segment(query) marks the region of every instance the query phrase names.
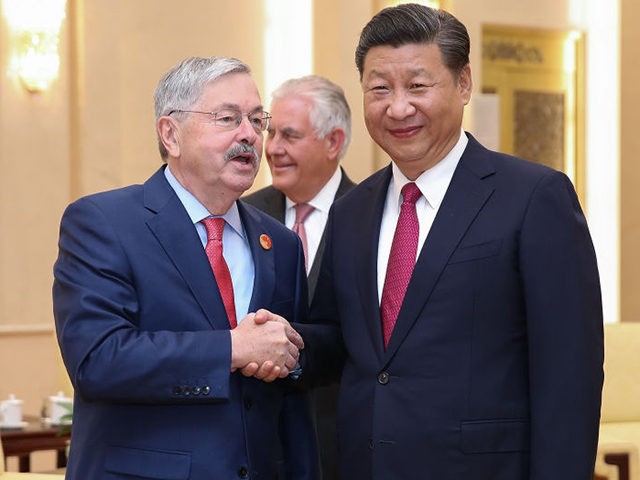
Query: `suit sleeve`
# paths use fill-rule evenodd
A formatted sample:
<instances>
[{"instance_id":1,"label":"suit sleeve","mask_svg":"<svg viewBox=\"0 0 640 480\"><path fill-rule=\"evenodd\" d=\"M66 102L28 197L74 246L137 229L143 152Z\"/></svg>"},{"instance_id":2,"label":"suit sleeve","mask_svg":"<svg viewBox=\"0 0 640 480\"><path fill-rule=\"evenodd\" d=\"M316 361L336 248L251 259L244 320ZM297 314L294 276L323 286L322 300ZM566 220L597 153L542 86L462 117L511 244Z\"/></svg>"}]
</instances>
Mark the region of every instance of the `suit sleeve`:
<instances>
[{"instance_id":1,"label":"suit sleeve","mask_svg":"<svg viewBox=\"0 0 640 480\"><path fill-rule=\"evenodd\" d=\"M326 243L317 284L311 306L309 321L299 326L299 330L305 342L305 349L301 352L302 376L300 380L304 385L313 387L338 382L340 378L346 357L346 351L342 337L340 317L333 287L333 231L335 220L335 214L332 206L327 223L326 232Z\"/></svg>"},{"instance_id":2,"label":"suit sleeve","mask_svg":"<svg viewBox=\"0 0 640 480\"><path fill-rule=\"evenodd\" d=\"M280 433L283 444L285 478L289 480L316 480L320 478L318 449L314 417L311 405L311 397L309 392L300 388L296 381L288 379L284 382L288 390L283 399L283 406L280 416ZM300 292L296 295L295 318L289 319L296 330L307 321L308 309L307 283L302 244L298 238L297 259L297 283L296 290Z\"/></svg>"},{"instance_id":3,"label":"suit sleeve","mask_svg":"<svg viewBox=\"0 0 640 480\"><path fill-rule=\"evenodd\" d=\"M138 318L142 313L135 282L143 281L132 269L119 239L100 209L88 199L82 199L69 206L62 218L59 243L59 255L54 267L53 302L58 340L66 367L76 391L87 400L135 403L209 402L227 400L229 396L231 346L229 331L144 331L138 328ZM206 389L198 395L177 395L176 389L186 385ZM156 292L161 296L169 292ZM175 315L174 311L164 315Z\"/></svg>"},{"instance_id":4,"label":"suit sleeve","mask_svg":"<svg viewBox=\"0 0 640 480\"><path fill-rule=\"evenodd\" d=\"M542 179L530 200L521 233L520 263L525 300L528 336L531 413L531 480L555 478L576 479L591 479L597 445L603 371L603 322L599 278L595 254L585 219L571 182L564 174L555 172Z\"/></svg>"}]
</instances>

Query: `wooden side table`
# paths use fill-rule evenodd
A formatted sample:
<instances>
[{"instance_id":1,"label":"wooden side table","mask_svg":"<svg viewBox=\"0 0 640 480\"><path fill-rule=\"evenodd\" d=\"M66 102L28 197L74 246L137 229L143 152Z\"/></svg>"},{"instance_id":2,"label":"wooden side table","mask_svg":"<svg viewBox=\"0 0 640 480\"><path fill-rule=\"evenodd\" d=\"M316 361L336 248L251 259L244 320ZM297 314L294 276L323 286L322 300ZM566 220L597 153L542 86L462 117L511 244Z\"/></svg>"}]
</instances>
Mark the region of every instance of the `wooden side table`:
<instances>
[{"instance_id":1,"label":"wooden side table","mask_svg":"<svg viewBox=\"0 0 640 480\"><path fill-rule=\"evenodd\" d=\"M39 417L26 415L23 419L29 424L25 427L20 429L8 429L0 428L0 434L5 457L15 456L19 457L19 472L30 472L30 454L35 451L50 450L55 450L57 453L57 468L63 468L67 466L66 449L68 441L70 438L70 432L61 434L62 427L44 425Z\"/></svg>"},{"instance_id":2,"label":"wooden side table","mask_svg":"<svg viewBox=\"0 0 640 480\"><path fill-rule=\"evenodd\" d=\"M605 463L616 466L618 468L619 480L629 480L629 472L630 468L629 463L629 456L625 453L621 453L619 454L605 454L604 459ZM601 476L594 475L594 480L608 480Z\"/></svg>"}]
</instances>

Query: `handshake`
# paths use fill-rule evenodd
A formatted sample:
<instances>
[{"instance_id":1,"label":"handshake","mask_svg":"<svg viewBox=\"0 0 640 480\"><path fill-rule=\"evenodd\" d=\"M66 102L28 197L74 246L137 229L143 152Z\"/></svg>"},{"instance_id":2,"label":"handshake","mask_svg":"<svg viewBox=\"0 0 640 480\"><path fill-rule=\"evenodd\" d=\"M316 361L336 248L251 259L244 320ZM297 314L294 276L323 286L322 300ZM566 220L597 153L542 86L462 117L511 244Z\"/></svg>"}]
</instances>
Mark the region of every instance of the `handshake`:
<instances>
[{"instance_id":1,"label":"handshake","mask_svg":"<svg viewBox=\"0 0 640 480\"><path fill-rule=\"evenodd\" d=\"M304 343L301 337L289 323L286 319L267 310L261 309L254 313L249 313L231 332L231 371L240 370L243 375L256 378L268 382L287 377L298 363L300 350L304 349Z\"/></svg>"}]
</instances>

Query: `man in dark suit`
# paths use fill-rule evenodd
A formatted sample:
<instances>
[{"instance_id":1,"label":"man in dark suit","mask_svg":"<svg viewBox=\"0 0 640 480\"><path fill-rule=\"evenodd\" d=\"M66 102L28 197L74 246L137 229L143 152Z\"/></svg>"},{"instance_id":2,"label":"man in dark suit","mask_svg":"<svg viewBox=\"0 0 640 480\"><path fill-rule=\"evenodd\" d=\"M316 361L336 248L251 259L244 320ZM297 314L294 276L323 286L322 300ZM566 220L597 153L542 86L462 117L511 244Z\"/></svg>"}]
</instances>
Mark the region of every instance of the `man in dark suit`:
<instances>
[{"instance_id":1,"label":"man in dark suit","mask_svg":"<svg viewBox=\"0 0 640 480\"><path fill-rule=\"evenodd\" d=\"M292 390L283 379L296 366L302 342L289 323L305 320L308 305L303 252L298 236L253 207L235 201L252 183L258 169L264 132L270 117L263 107L248 66L235 58L189 58L170 70L160 81L155 93L156 127L164 165L144 184L92 195L70 204L62 219L53 293L57 334L63 358L75 390L73 436L67 473L67 479L161 478L166 479L257 478L318 479L319 473L313 418L308 395ZM240 370L250 362L272 366L265 382L241 375Z\"/></svg>"},{"instance_id":2,"label":"man in dark suit","mask_svg":"<svg viewBox=\"0 0 640 480\"><path fill-rule=\"evenodd\" d=\"M327 227L327 243L310 316L310 324L300 328L306 346L301 358L303 379L331 375L343 365L338 425L341 479L535 480L592 478L597 441L603 372L603 343L600 287L595 255L585 218L570 180L562 172L488 150L461 129L464 106L469 102L472 89L468 32L452 14L411 3L381 10L363 29L355 55L364 95L364 119L372 139L391 157L392 164L362 182L334 206Z\"/></svg>"},{"instance_id":3,"label":"man in dark suit","mask_svg":"<svg viewBox=\"0 0 640 480\"><path fill-rule=\"evenodd\" d=\"M310 299L315 289L325 242L325 226L332 203L355 186L338 164L349 146L351 134L351 119L350 110L342 88L324 77L311 75L287 80L273 92L271 108L272 117L265 145L265 151L274 184L242 198L290 228L295 228L297 205L310 205L313 209L303 222L305 231L303 237L307 242L307 268ZM338 384L315 389L313 397L315 406L323 480L333 480L338 478L337 456L336 419Z\"/></svg>"}]
</instances>

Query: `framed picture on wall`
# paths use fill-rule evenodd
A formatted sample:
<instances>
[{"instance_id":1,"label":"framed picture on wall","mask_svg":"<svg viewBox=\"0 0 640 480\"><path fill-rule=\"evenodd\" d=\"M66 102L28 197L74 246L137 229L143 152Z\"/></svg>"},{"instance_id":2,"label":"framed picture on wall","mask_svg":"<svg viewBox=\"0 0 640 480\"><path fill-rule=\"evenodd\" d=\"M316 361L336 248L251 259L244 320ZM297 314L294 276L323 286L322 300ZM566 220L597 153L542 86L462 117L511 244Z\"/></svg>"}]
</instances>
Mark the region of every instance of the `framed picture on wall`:
<instances>
[{"instance_id":1,"label":"framed picture on wall","mask_svg":"<svg viewBox=\"0 0 640 480\"><path fill-rule=\"evenodd\" d=\"M493 25L483 25L482 30L482 93L497 96L499 107L499 150L563 171L572 179L581 201L584 203L584 95L584 36L582 32L571 30L554 30Z\"/></svg>"}]
</instances>

